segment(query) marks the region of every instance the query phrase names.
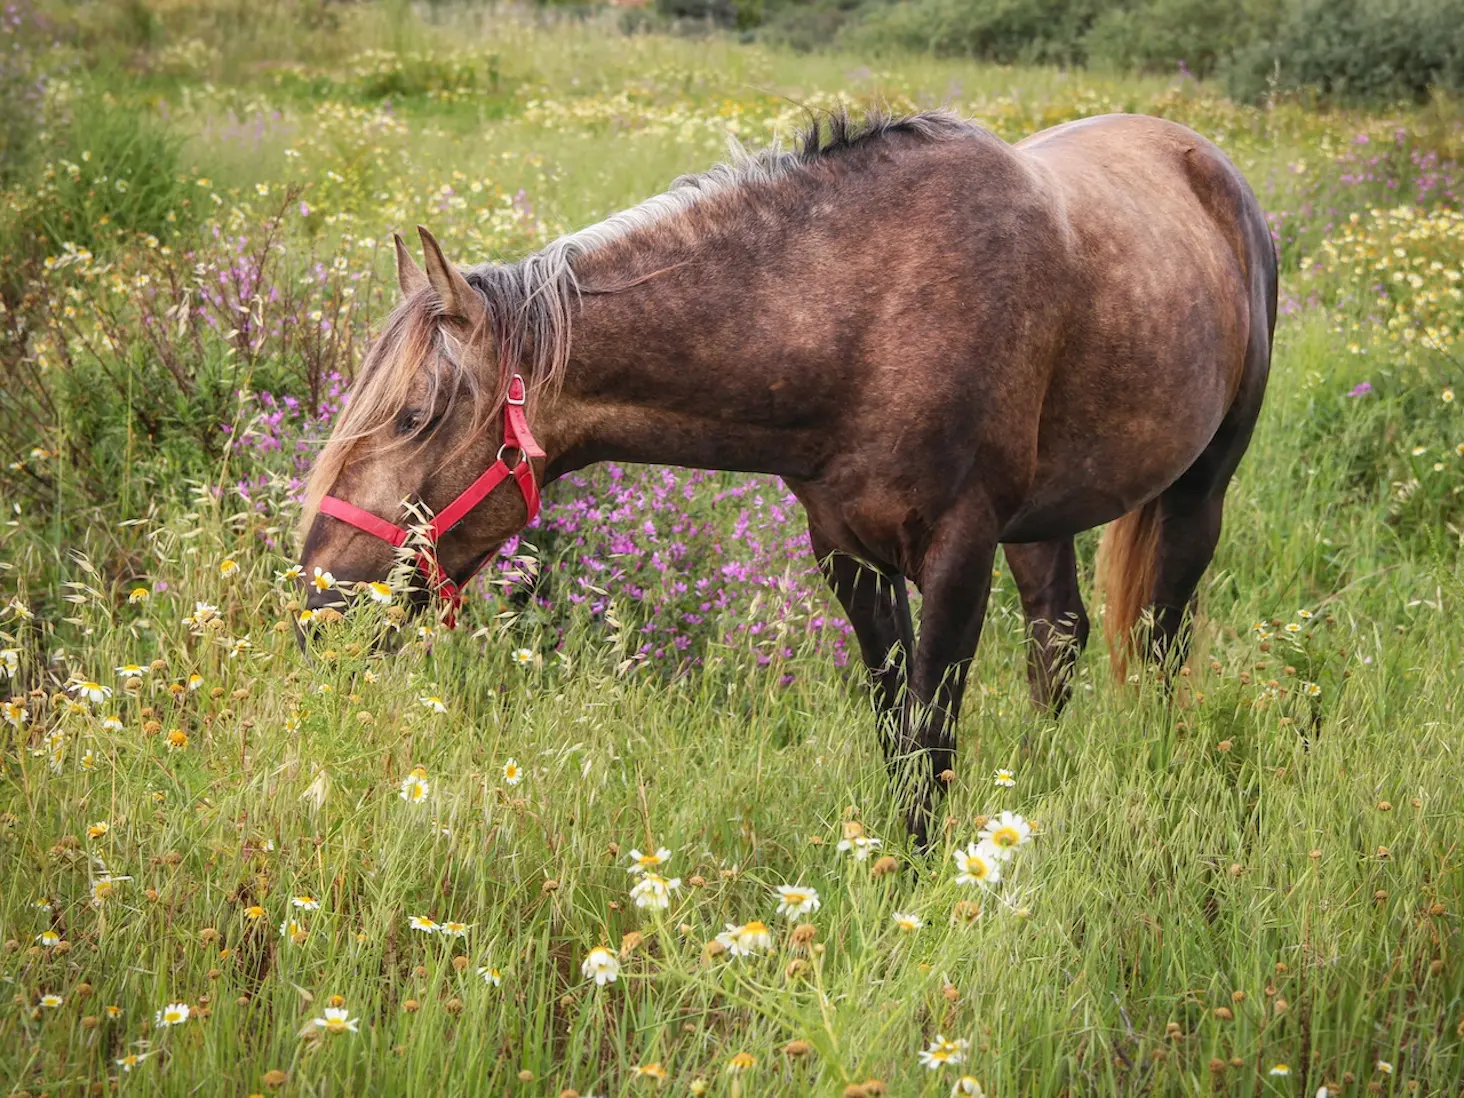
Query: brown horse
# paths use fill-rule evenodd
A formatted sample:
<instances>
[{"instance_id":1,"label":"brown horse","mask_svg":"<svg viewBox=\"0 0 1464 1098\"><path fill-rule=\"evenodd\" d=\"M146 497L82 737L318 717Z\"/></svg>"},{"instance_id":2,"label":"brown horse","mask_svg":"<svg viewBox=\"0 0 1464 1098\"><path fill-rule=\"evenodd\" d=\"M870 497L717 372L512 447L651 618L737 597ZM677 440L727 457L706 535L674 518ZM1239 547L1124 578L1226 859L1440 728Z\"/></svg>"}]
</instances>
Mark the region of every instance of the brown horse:
<instances>
[{"instance_id":1,"label":"brown horse","mask_svg":"<svg viewBox=\"0 0 1464 1098\"><path fill-rule=\"evenodd\" d=\"M677 181L670 190L516 263L456 270L424 229L425 274L396 239L403 298L368 358L308 487L303 563L349 581L382 580L393 565L409 500L443 516L421 558L429 579L451 593L523 525L537 505L536 486L603 459L778 474L805 505L814 550L859 639L913 835L925 841L937 790L953 777L955 721L984 618L996 549L1003 544L1033 635L1028 667L1035 702L1060 709L1089 624L1078 590L1073 535L1109 521L1100 561L1115 668L1136 648L1171 669L1184 656L1190 604L1219 537L1224 491L1249 441L1264 395L1276 309L1276 260L1266 221L1245 179L1216 146L1183 126L1149 117L1107 116L1060 125L1013 145L944 112L814 124L794 152L771 150ZM906 578L924 595L918 645L908 608Z\"/></svg>"}]
</instances>

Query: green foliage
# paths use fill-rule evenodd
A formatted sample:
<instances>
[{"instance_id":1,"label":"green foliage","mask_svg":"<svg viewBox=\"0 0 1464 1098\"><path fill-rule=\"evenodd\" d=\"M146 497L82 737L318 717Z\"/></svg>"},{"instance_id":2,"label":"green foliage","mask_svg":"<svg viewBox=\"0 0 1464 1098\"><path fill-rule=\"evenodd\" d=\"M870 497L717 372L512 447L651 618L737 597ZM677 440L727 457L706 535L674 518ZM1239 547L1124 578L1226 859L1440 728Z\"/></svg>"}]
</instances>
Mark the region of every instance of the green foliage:
<instances>
[{"instance_id":1,"label":"green foliage","mask_svg":"<svg viewBox=\"0 0 1464 1098\"><path fill-rule=\"evenodd\" d=\"M1104 0L917 0L872 9L857 30L851 33L851 41L867 46L881 44L1007 63L1074 64L1087 59L1083 40L1104 8Z\"/></svg>"},{"instance_id":2,"label":"green foliage","mask_svg":"<svg viewBox=\"0 0 1464 1098\"><path fill-rule=\"evenodd\" d=\"M20 229L36 233L53 254L67 244L100 253L110 249L120 236L150 235L164 241L193 220L193 205L186 183L179 179L181 138L147 112L104 99L77 99L68 119L62 123Z\"/></svg>"},{"instance_id":3,"label":"green foliage","mask_svg":"<svg viewBox=\"0 0 1464 1098\"><path fill-rule=\"evenodd\" d=\"M1148 0L1142 3L1109 6L1096 20L1082 43L1089 61L1122 69L1170 71L1180 64L1197 77L1208 78L1227 63L1236 46L1248 40L1262 14L1254 10L1260 5L1242 0Z\"/></svg>"},{"instance_id":4,"label":"green foliage","mask_svg":"<svg viewBox=\"0 0 1464 1098\"><path fill-rule=\"evenodd\" d=\"M695 21L721 27L733 27L739 24L739 5L737 0L655 0L656 11L667 19L683 21Z\"/></svg>"},{"instance_id":5,"label":"green foliage","mask_svg":"<svg viewBox=\"0 0 1464 1098\"><path fill-rule=\"evenodd\" d=\"M1252 99L1272 87L1284 91L1305 91L1343 102L1424 101L1435 88L1456 92L1464 88L1464 0L1292 0L1273 35L1261 38L1241 51L1228 76L1234 93Z\"/></svg>"}]
</instances>

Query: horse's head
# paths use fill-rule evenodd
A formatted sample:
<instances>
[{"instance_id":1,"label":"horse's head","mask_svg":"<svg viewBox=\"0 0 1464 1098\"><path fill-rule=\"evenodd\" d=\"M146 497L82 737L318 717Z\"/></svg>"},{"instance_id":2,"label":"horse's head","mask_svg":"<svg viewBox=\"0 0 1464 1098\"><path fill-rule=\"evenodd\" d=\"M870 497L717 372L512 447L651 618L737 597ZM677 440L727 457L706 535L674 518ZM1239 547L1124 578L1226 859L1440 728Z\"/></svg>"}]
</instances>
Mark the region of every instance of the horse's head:
<instances>
[{"instance_id":1,"label":"horse's head","mask_svg":"<svg viewBox=\"0 0 1464 1098\"><path fill-rule=\"evenodd\" d=\"M426 272L412 260L399 236L395 238L398 277L404 299L393 312L351 388L349 400L315 466L307 489L302 563L311 609L339 605L354 588L382 599L422 606L432 588L450 596L510 537L531 519L538 500L530 459L537 452L525 429L514 438L513 422L522 425L523 382L504 372L484 298L445 257L432 235L421 228ZM411 595L384 587L397 564L416 562Z\"/></svg>"}]
</instances>

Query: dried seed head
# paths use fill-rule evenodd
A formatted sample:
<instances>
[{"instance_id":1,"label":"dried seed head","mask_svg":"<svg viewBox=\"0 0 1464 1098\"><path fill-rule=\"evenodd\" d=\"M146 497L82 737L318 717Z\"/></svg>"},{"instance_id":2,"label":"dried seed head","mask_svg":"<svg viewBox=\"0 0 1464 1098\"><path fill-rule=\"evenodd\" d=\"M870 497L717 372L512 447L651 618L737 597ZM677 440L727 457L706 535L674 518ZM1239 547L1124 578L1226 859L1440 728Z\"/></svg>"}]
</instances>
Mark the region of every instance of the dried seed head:
<instances>
[{"instance_id":1,"label":"dried seed head","mask_svg":"<svg viewBox=\"0 0 1464 1098\"><path fill-rule=\"evenodd\" d=\"M955 1003L959 1001L960 997L960 992L954 985L947 983L942 988L942 995L949 1003Z\"/></svg>"},{"instance_id":2,"label":"dried seed head","mask_svg":"<svg viewBox=\"0 0 1464 1098\"><path fill-rule=\"evenodd\" d=\"M874 862L871 868L871 875L877 878L898 871L899 865L897 858L891 855L883 855Z\"/></svg>"},{"instance_id":3,"label":"dried seed head","mask_svg":"<svg viewBox=\"0 0 1464 1098\"><path fill-rule=\"evenodd\" d=\"M454 969L458 972L462 972L466 970L469 964L468 958L464 955L455 955L452 962Z\"/></svg>"},{"instance_id":4,"label":"dried seed head","mask_svg":"<svg viewBox=\"0 0 1464 1098\"><path fill-rule=\"evenodd\" d=\"M962 900L955 904L953 910L953 919L959 923L968 924L975 922L981 916L981 907L979 903L969 900Z\"/></svg>"},{"instance_id":5,"label":"dried seed head","mask_svg":"<svg viewBox=\"0 0 1464 1098\"><path fill-rule=\"evenodd\" d=\"M788 1057L799 1058L808 1055L813 1051L811 1044L802 1040L795 1039L789 1042L784 1046L783 1051Z\"/></svg>"},{"instance_id":6,"label":"dried seed head","mask_svg":"<svg viewBox=\"0 0 1464 1098\"><path fill-rule=\"evenodd\" d=\"M795 927L791 933L790 940L795 946L803 946L813 941L817 934L817 927L810 923L803 923Z\"/></svg>"},{"instance_id":7,"label":"dried seed head","mask_svg":"<svg viewBox=\"0 0 1464 1098\"><path fill-rule=\"evenodd\" d=\"M1227 1007L1219 1007L1214 1010L1213 1014L1216 1019L1224 1021L1232 1020L1234 1016L1232 1011Z\"/></svg>"},{"instance_id":8,"label":"dried seed head","mask_svg":"<svg viewBox=\"0 0 1464 1098\"><path fill-rule=\"evenodd\" d=\"M274 1069L267 1072L263 1077L263 1081L266 1086L272 1089L276 1089L283 1085L287 1080L287 1074L283 1071L278 1069Z\"/></svg>"}]
</instances>

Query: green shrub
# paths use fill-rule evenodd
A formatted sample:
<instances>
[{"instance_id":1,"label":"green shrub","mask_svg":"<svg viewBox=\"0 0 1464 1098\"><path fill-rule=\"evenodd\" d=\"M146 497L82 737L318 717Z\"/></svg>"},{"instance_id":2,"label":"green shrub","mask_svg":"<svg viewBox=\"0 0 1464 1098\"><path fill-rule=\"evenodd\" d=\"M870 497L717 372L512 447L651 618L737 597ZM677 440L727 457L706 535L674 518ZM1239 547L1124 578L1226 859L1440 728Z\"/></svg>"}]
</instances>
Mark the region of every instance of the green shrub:
<instances>
[{"instance_id":1,"label":"green shrub","mask_svg":"<svg viewBox=\"0 0 1464 1098\"><path fill-rule=\"evenodd\" d=\"M163 241L191 219L192 204L185 184L179 177L181 139L147 112L101 100L79 100L68 122L56 134L55 153L48 161L35 188L18 213L21 233L32 235L54 255L67 243L101 254L120 239L129 241L139 234L150 234Z\"/></svg>"},{"instance_id":2,"label":"green shrub","mask_svg":"<svg viewBox=\"0 0 1464 1098\"><path fill-rule=\"evenodd\" d=\"M1198 78L1208 78L1227 62L1234 50L1247 40L1261 14L1247 10L1246 0L1151 0L1146 4L1113 6L1099 16L1082 43L1089 60L1117 68L1159 71L1171 70L1180 64Z\"/></svg>"},{"instance_id":3,"label":"green shrub","mask_svg":"<svg viewBox=\"0 0 1464 1098\"><path fill-rule=\"evenodd\" d=\"M1294 0L1283 12L1276 31L1241 51L1228 75L1232 94L1254 100L1272 86L1280 90L1308 90L1330 100L1356 102L1425 101L1433 89L1457 91L1464 87L1464 0Z\"/></svg>"},{"instance_id":4,"label":"green shrub","mask_svg":"<svg viewBox=\"0 0 1464 1098\"><path fill-rule=\"evenodd\" d=\"M887 45L1005 63L1026 62L1064 64L1080 63L1087 58L1082 40L1112 0L913 0L871 10L858 29L847 36L852 43L864 46Z\"/></svg>"},{"instance_id":5,"label":"green shrub","mask_svg":"<svg viewBox=\"0 0 1464 1098\"><path fill-rule=\"evenodd\" d=\"M37 61L39 29L31 13L23 8L13 7L0 13L0 186L8 185L24 174L32 160L36 136L40 128L43 103L42 78Z\"/></svg>"}]
</instances>

